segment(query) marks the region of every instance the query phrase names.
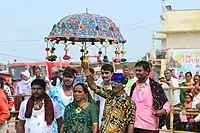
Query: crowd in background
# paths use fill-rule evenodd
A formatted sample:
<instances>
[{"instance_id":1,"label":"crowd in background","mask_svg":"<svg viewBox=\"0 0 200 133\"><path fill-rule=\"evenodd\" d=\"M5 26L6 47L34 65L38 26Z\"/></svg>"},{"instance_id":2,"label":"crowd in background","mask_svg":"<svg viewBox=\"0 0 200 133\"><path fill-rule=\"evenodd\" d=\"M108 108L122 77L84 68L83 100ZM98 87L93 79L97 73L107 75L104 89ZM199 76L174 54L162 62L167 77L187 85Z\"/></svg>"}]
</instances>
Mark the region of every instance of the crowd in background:
<instances>
[{"instance_id":1,"label":"crowd in background","mask_svg":"<svg viewBox=\"0 0 200 133\"><path fill-rule=\"evenodd\" d=\"M47 76L41 75L41 71L40 67L34 67L33 72L35 76L31 77L29 71L21 72L21 82L20 80L14 88L11 84L5 83L5 79L0 78L0 130L6 133L8 127L7 122L10 118L10 111L19 111L19 115L15 115L16 120L20 121L16 125L17 133L25 132L26 133L36 133L40 130L45 133L49 132L50 133L70 133L74 132L79 133L95 133L99 131L103 133L112 133L133 131L137 133L144 132L148 132L157 133L159 128L162 128L165 124L168 129L170 128L170 118L169 114L170 110L170 103L175 107L181 107L182 109L181 113L174 116L174 123L175 129L193 131L195 127L197 129L200 116L188 115L185 113L187 109L200 109L200 77L198 72L193 76L191 72L176 74L174 69L167 69L164 73L164 77L159 77L157 73L153 71L152 64L147 62L139 62L135 66L136 70L130 70L128 66L124 66L123 73L115 73L112 65L108 64L103 65L100 72L95 72L93 68L83 66L83 72L77 72L75 69L68 67L63 70L57 70L53 71L53 76L50 80ZM163 120L162 116L165 116L165 122L162 124ZM150 116L150 112L155 116ZM46 124L42 123L45 119ZM144 110L147 111L145 116ZM110 95L115 91L114 95Z\"/></svg>"}]
</instances>

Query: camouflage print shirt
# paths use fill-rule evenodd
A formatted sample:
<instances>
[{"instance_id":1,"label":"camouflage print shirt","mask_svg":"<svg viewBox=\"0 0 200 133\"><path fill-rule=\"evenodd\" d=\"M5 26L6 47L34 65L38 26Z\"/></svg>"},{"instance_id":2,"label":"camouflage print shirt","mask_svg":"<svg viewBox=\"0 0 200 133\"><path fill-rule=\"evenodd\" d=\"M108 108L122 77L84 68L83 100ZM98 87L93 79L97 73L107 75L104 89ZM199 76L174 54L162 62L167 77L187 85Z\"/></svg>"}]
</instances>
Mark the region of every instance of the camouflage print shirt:
<instances>
[{"instance_id":1,"label":"camouflage print shirt","mask_svg":"<svg viewBox=\"0 0 200 133\"><path fill-rule=\"evenodd\" d=\"M102 124L100 128L100 133L125 133L127 130L129 124L134 124L136 107L135 103L133 102L129 96L125 93L121 96L119 97L115 97L117 96L113 95L112 90L105 90L102 88L97 88L95 91L95 93L106 99L105 104L103 116L102 120Z\"/></svg>"}]
</instances>

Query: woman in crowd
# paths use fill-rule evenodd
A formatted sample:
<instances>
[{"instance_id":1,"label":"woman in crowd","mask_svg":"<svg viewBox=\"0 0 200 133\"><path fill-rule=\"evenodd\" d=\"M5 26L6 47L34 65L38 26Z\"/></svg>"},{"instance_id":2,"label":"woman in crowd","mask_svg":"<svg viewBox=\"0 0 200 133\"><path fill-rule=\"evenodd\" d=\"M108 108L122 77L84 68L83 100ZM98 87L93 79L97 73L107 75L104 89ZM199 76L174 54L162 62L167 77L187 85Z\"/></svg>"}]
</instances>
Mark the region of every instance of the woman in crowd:
<instances>
[{"instance_id":1,"label":"woman in crowd","mask_svg":"<svg viewBox=\"0 0 200 133\"><path fill-rule=\"evenodd\" d=\"M0 79L0 132L5 133L6 133L8 127L6 122L7 122L8 119L10 115L8 103L8 100L6 94L4 90L4 80L1 76Z\"/></svg>"},{"instance_id":2,"label":"woman in crowd","mask_svg":"<svg viewBox=\"0 0 200 133\"><path fill-rule=\"evenodd\" d=\"M185 78L183 71L181 71L178 78L179 83L180 83L184 82Z\"/></svg>"},{"instance_id":3,"label":"woman in crowd","mask_svg":"<svg viewBox=\"0 0 200 133\"><path fill-rule=\"evenodd\" d=\"M200 75L195 75L193 79L194 79L194 83L193 86L195 87L192 92L193 92L193 96L196 90L197 91L199 92L200 86Z\"/></svg>"},{"instance_id":4,"label":"woman in crowd","mask_svg":"<svg viewBox=\"0 0 200 133\"><path fill-rule=\"evenodd\" d=\"M187 93L192 93L192 90L194 82L193 83L192 77L192 73L190 72L186 72L185 75L185 82L181 83L180 85L181 87L185 87L185 88L180 90L181 91L180 94L180 98L182 105L185 101L185 98ZM185 89L186 87L188 89Z\"/></svg>"},{"instance_id":5,"label":"woman in crowd","mask_svg":"<svg viewBox=\"0 0 200 133\"><path fill-rule=\"evenodd\" d=\"M185 113L187 109L191 109L192 107L192 102L193 98L191 94L186 94L185 103L184 101L183 109L180 113L180 118L181 122L188 122L188 120L192 118L192 115L186 115Z\"/></svg>"},{"instance_id":6,"label":"woman in crowd","mask_svg":"<svg viewBox=\"0 0 200 133\"><path fill-rule=\"evenodd\" d=\"M199 94L200 90L200 85L199 87L200 83L200 76L199 75L195 75L194 78L194 86L195 88L193 90L193 94L194 98L193 99L192 108L196 108L196 104L200 103L200 92Z\"/></svg>"},{"instance_id":7,"label":"woman in crowd","mask_svg":"<svg viewBox=\"0 0 200 133\"><path fill-rule=\"evenodd\" d=\"M74 102L73 102L66 106L64 114L64 133L97 133L98 131L98 121L97 108L90 94L88 89L84 84L80 83L79 83L74 86Z\"/></svg>"}]
</instances>

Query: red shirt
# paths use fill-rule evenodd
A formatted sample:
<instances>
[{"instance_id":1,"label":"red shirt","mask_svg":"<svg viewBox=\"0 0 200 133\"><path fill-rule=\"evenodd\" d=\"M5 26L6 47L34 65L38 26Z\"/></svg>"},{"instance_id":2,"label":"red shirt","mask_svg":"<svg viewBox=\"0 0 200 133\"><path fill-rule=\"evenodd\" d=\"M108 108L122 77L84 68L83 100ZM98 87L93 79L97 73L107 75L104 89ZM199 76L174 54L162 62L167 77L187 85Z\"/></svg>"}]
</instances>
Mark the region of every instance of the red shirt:
<instances>
[{"instance_id":1,"label":"red shirt","mask_svg":"<svg viewBox=\"0 0 200 133\"><path fill-rule=\"evenodd\" d=\"M9 108L8 105L8 101L4 92L2 91L4 90L0 90L0 124L3 123L5 123L10 116Z\"/></svg>"}]
</instances>

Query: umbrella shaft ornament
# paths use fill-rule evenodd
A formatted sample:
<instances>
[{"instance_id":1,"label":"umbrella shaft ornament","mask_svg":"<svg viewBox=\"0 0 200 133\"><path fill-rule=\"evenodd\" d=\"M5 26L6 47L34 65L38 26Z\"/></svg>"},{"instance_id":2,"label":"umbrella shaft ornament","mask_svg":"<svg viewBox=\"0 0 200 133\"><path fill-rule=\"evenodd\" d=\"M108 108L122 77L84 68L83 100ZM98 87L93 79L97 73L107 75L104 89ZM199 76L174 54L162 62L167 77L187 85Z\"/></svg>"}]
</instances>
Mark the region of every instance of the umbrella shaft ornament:
<instances>
[{"instance_id":1,"label":"umbrella shaft ornament","mask_svg":"<svg viewBox=\"0 0 200 133\"><path fill-rule=\"evenodd\" d=\"M46 59L49 61L56 61L57 57L55 54L56 47L55 49L54 45L55 47L55 44L49 45L51 44L48 42L47 43L47 47L45 49L47 56L46 54ZM50 45L50 47L48 46Z\"/></svg>"}]
</instances>

